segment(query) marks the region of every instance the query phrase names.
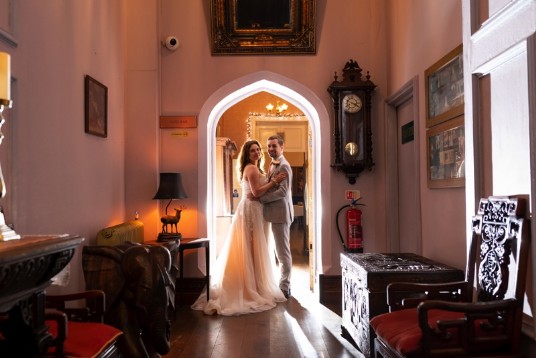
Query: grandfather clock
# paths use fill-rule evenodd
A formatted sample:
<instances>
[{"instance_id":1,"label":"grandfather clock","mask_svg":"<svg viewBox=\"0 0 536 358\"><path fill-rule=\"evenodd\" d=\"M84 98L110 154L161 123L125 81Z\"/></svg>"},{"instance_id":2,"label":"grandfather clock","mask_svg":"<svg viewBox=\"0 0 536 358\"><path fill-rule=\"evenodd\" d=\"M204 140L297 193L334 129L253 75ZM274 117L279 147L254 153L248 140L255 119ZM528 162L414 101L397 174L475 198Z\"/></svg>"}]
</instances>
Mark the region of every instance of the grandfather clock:
<instances>
[{"instance_id":1,"label":"grandfather clock","mask_svg":"<svg viewBox=\"0 0 536 358\"><path fill-rule=\"evenodd\" d=\"M372 138L371 123L372 95L376 86L370 79L369 73L362 79L362 70L356 61L350 59L346 64L342 72L342 80L338 80L337 72L335 73L334 80L327 89L332 98L334 111L334 160L332 167L345 173L348 178L350 184L355 184L358 176L365 169L371 170L374 164L372 156Z\"/></svg>"}]
</instances>

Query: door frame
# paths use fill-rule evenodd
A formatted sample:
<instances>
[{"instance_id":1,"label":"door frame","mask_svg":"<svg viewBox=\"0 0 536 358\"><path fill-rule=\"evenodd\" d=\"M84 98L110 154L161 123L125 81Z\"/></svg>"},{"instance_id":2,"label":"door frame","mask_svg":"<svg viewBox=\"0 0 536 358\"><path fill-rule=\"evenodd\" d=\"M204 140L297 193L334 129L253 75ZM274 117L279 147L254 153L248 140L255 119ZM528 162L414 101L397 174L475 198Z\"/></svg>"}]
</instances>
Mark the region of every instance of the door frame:
<instances>
[{"instance_id":1,"label":"door frame","mask_svg":"<svg viewBox=\"0 0 536 358\"><path fill-rule=\"evenodd\" d=\"M417 172L416 195L415 202L420 204L420 153L419 149L420 138L419 131L420 125L419 116L418 75L405 84L398 90L385 100L385 122L386 154L386 206L387 213L386 218L387 252L400 252L399 221L399 200L398 157L397 140L398 142L398 124L397 107L410 100L413 101L412 110L414 114L414 147L413 158ZM417 224L419 228L418 233L417 241L418 254L422 254L422 227L420 206L418 206L416 216Z\"/></svg>"}]
</instances>

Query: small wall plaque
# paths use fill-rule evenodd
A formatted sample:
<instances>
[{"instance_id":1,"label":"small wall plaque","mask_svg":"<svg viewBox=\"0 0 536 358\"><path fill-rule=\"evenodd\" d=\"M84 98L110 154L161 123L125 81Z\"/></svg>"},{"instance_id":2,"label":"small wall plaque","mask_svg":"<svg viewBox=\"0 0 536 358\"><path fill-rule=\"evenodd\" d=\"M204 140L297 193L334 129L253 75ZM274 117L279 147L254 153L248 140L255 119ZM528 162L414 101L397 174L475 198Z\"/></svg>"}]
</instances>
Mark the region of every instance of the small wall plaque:
<instances>
[{"instance_id":1,"label":"small wall plaque","mask_svg":"<svg viewBox=\"0 0 536 358\"><path fill-rule=\"evenodd\" d=\"M197 115L185 115L183 116L160 116L160 128L197 128Z\"/></svg>"},{"instance_id":2,"label":"small wall plaque","mask_svg":"<svg viewBox=\"0 0 536 358\"><path fill-rule=\"evenodd\" d=\"M404 144L406 143L414 140L414 121L412 121L405 124L401 127L401 143Z\"/></svg>"}]
</instances>

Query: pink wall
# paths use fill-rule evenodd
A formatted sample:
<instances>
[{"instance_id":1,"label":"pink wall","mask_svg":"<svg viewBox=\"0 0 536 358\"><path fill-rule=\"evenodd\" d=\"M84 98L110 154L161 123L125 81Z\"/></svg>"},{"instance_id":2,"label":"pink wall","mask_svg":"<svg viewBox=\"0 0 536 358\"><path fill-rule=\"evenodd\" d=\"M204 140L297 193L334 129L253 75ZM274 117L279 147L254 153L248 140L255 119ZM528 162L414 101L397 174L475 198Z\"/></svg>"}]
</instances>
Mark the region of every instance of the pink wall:
<instances>
[{"instance_id":1,"label":"pink wall","mask_svg":"<svg viewBox=\"0 0 536 358\"><path fill-rule=\"evenodd\" d=\"M390 0L388 4L389 13L387 22L389 30L388 40L389 68L388 95L392 94L416 75L419 79L419 110L420 124L419 133L421 133L419 146L422 150L420 155L421 203L422 221L423 255L461 268L465 267L465 257L463 253L465 248L465 192L464 188L438 189L428 189L427 184L426 158L425 97L424 71L462 42L461 1L447 1L435 2L424 0L402 1Z\"/></svg>"},{"instance_id":2,"label":"pink wall","mask_svg":"<svg viewBox=\"0 0 536 358\"><path fill-rule=\"evenodd\" d=\"M16 231L21 234L55 234L68 233L80 235L86 238L85 244L90 243L100 228L123 221L125 217L124 206L124 147L125 112L123 104L125 88L123 38L124 13L121 2L93 1L75 2L54 0L45 2L16 2L14 36L18 43L17 48L0 41L0 49L12 55L12 76L16 78L12 119L13 159L12 168L13 185L8 189L13 196L13 211L7 214L7 223L14 223ZM108 87L108 139L84 133L84 77L87 73ZM83 288L79 250L71 267L71 284L74 290Z\"/></svg>"}]
</instances>

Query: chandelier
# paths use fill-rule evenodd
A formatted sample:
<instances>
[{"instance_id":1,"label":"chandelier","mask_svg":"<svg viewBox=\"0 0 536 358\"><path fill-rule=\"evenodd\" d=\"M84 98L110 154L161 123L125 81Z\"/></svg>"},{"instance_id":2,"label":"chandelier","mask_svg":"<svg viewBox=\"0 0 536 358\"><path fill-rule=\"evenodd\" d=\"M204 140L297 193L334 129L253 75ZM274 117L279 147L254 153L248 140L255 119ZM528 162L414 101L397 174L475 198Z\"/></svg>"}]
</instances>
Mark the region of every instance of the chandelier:
<instances>
[{"instance_id":1,"label":"chandelier","mask_svg":"<svg viewBox=\"0 0 536 358\"><path fill-rule=\"evenodd\" d=\"M278 100L276 103L276 104L275 108L274 105L270 103L267 106L266 104L266 109L270 112L271 112L275 109L277 113L281 113L288 109L288 105L285 103L280 104Z\"/></svg>"}]
</instances>

